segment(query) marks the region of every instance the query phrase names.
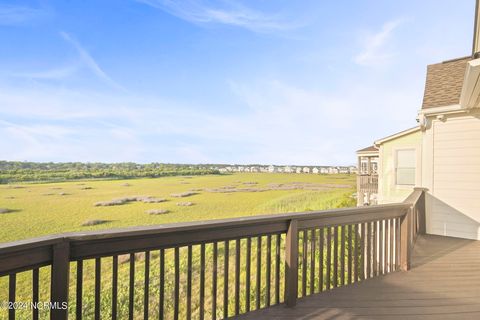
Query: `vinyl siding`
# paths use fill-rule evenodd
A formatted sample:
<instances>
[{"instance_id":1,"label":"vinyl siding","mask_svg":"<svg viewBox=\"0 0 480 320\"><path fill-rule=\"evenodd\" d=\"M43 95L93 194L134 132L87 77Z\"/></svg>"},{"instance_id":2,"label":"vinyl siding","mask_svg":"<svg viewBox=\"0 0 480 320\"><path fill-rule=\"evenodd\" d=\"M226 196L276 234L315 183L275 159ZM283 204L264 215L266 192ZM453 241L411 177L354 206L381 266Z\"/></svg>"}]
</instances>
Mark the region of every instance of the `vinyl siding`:
<instances>
[{"instance_id":1,"label":"vinyl siding","mask_svg":"<svg viewBox=\"0 0 480 320\"><path fill-rule=\"evenodd\" d=\"M480 119L471 116L449 118L445 121L434 121L432 125L433 135L433 184L430 196L431 206L429 212L429 229L430 233L473 239L480 239L479 227L480 223Z\"/></svg>"},{"instance_id":2,"label":"vinyl siding","mask_svg":"<svg viewBox=\"0 0 480 320\"><path fill-rule=\"evenodd\" d=\"M396 185L396 174L395 170L396 154L396 150L409 149L415 149L416 159L415 186L420 186L421 178L421 140L422 136L420 131L416 131L411 133L385 142L380 145L379 187L378 200L380 204L399 202L403 201L413 190L414 186L408 186Z\"/></svg>"}]
</instances>

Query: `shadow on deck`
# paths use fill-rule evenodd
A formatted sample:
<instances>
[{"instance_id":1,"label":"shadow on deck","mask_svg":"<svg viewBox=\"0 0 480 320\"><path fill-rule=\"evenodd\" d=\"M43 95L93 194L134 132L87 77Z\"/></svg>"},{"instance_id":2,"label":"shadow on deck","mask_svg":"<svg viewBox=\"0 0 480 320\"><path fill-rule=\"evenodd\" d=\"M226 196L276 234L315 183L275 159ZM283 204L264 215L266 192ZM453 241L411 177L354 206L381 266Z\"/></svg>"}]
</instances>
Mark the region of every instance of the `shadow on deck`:
<instances>
[{"instance_id":1,"label":"shadow on deck","mask_svg":"<svg viewBox=\"0 0 480 320\"><path fill-rule=\"evenodd\" d=\"M407 272L398 272L370 279L326 292L299 299L296 308L287 308L283 305L279 305L246 314L233 319L303 319L307 320L328 319L461 319L480 319L480 241L476 241L429 235L419 236L415 245L412 260L412 269Z\"/></svg>"}]
</instances>

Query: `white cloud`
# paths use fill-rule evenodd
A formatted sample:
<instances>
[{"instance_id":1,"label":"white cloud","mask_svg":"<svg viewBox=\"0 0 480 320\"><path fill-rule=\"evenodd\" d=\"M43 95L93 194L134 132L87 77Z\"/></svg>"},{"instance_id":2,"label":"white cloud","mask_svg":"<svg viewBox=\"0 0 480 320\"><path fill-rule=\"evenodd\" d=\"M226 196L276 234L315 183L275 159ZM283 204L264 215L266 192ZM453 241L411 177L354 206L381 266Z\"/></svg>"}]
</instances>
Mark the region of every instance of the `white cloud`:
<instances>
[{"instance_id":1,"label":"white cloud","mask_svg":"<svg viewBox=\"0 0 480 320\"><path fill-rule=\"evenodd\" d=\"M33 8L25 6L8 5L4 4L0 4L0 25L7 26L16 26L28 24L44 18L48 16L48 12L42 9Z\"/></svg>"},{"instance_id":2,"label":"white cloud","mask_svg":"<svg viewBox=\"0 0 480 320\"><path fill-rule=\"evenodd\" d=\"M215 4L211 4L206 1L183 0L179 1L175 0L136 0L136 1L164 11L179 18L192 23L203 24L219 24L230 25L247 29L256 32L267 32L287 30L298 27L298 25L283 20L280 16L267 14L259 11L254 10L234 1L221 1Z\"/></svg>"},{"instance_id":3,"label":"white cloud","mask_svg":"<svg viewBox=\"0 0 480 320\"><path fill-rule=\"evenodd\" d=\"M386 23L382 26L381 30L373 34L371 34L366 36L361 40L363 48L359 54L354 57L354 62L360 65L366 66L370 66L383 65L389 63L394 56L394 54L386 49L387 44L391 38L394 31L403 23L403 19L397 19Z\"/></svg>"},{"instance_id":4,"label":"white cloud","mask_svg":"<svg viewBox=\"0 0 480 320\"><path fill-rule=\"evenodd\" d=\"M63 67L55 68L47 70L35 72L16 73L12 75L16 77L31 79L46 80L55 80L64 79L72 76L78 71L79 67L78 65L69 65Z\"/></svg>"},{"instance_id":5,"label":"white cloud","mask_svg":"<svg viewBox=\"0 0 480 320\"><path fill-rule=\"evenodd\" d=\"M196 104L186 106L157 97L137 96L128 93L112 94L99 94L94 92L61 90L53 86L42 86L36 89L0 87L0 118L9 120L0 123L0 149L10 151L3 156L13 160L70 161L128 161L147 162L151 161L195 163L199 162L305 164L354 164L354 151L371 143L374 139L411 126L414 122L415 106L413 97L370 83L358 83L354 80L332 92L303 87L274 79L251 81L247 83L231 81L232 99L246 108L241 112L220 114Z\"/></svg>"},{"instance_id":6,"label":"white cloud","mask_svg":"<svg viewBox=\"0 0 480 320\"><path fill-rule=\"evenodd\" d=\"M81 60L86 67L95 75L105 83L112 87L116 89L123 89L123 87L113 80L98 64L95 60L89 53L88 51L84 49L82 45L73 37L69 34L65 32L60 32L60 34L64 39L66 41L74 47L77 51Z\"/></svg>"}]
</instances>

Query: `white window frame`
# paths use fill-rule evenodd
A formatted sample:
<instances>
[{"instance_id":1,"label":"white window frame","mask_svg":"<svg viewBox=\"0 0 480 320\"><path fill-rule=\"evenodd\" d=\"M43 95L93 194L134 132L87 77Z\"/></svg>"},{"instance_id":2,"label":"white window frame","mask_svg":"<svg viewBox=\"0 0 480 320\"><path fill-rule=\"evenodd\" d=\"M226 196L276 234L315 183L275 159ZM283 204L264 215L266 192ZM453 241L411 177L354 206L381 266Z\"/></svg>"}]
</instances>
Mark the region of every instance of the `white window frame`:
<instances>
[{"instance_id":1,"label":"white window frame","mask_svg":"<svg viewBox=\"0 0 480 320\"><path fill-rule=\"evenodd\" d=\"M418 168L417 153L417 148L413 147L406 147L404 148L397 148L393 150L394 154L394 183L397 188L406 188L404 189L410 188L415 186L417 181ZM398 152L400 151L413 151L414 153L415 168L414 180L413 184L399 184L397 180L398 157Z\"/></svg>"}]
</instances>

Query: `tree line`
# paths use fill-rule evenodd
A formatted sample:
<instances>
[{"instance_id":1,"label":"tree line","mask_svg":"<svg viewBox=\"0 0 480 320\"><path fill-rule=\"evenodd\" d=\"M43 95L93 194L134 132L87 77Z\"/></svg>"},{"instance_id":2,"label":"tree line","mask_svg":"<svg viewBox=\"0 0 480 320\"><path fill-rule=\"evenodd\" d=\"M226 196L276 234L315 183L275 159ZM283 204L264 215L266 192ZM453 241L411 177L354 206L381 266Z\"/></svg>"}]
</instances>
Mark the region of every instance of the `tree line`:
<instances>
[{"instance_id":1,"label":"tree line","mask_svg":"<svg viewBox=\"0 0 480 320\"><path fill-rule=\"evenodd\" d=\"M153 178L166 176L189 175L195 175L218 174L219 170L203 165L175 164L152 163L148 164L139 164L130 162L120 163L93 163L71 162L60 163L48 162L44 163L32 162L8 161L0 161L0 184L12 183L13 182L58 181L85 179L119 179L142 178Z\"/></svg>"}]
</instances>

